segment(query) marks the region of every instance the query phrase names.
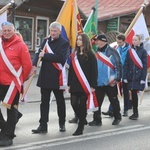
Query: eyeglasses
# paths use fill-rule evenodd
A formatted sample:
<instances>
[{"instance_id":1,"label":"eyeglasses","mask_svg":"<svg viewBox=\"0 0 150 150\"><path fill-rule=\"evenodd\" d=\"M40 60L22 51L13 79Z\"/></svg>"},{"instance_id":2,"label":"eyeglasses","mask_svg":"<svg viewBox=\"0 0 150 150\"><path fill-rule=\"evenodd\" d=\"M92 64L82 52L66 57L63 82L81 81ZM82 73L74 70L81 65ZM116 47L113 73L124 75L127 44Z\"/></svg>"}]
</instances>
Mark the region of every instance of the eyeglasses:
<instances>
[{"instance_id":1,"label":"eyeglasses","mask_svg":"<svg viewBox=\"0 0 150 150\"><path fill-rule=\"evenodd\" d=\"M1 24L1 28L2 27L7 25L8 26L13 26L13 24L12 23L7 21L8 22L4 22Z\"/></svg>"}]
</instances>

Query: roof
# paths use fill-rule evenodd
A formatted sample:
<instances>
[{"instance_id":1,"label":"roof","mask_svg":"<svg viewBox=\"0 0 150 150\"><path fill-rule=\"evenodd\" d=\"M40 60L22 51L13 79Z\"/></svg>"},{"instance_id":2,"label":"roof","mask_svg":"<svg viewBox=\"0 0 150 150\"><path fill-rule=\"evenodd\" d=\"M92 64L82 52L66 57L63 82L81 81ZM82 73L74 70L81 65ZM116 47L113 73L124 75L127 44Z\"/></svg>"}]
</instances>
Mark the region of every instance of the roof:
<instances>
[{"instance_id":1,"label":"roof","mask_svg":"<svg viewBox=\"0 0 150 150\"><path fill-rule=\"evenodd\" d=\"M124 16L130 14L136 13L142 5L144 1L145 0L98 0L98 20L100 21L107 20L111 18L115 18L120 16ZM92 7L94 7L95 3L95 0L76 0L82 17L86 19L90 15ZM22 3L30 1L31 0L14 0L17 7L19 7ZM49 6L53 6L50 8L53 10L52 8L55 8L54 5L59 6L54 3L60 3L62 6L62 1L57 0L53 0L52 2L51 0L51 5ZM13 0L0 0L0 6L3 6L7 4ZM146 0L149 2L150 4L150 0ZM59 11L58 9L57 11Z\"/></svg>"},{"instance_id":2,"label":"roof","mask_svg":"<svg viewBox=\"0 0 150 150\"><path fill-rule=\"evenodd\" d=\"M99 21L106 20L110 18L113 18L121 16L125 16L125 15L134 13L138 11L142 5L144 1L145 0L98 0L98 19ZM88 0L88 2L85 0L77 0L77 2L78 6L85 15L87 17L88 17L91 11L91 8L94 7L95 3L95 0ZM150 4L150 0L146 0L149 2Z\"/></svg>"},{"instance_id":3,"label":"roof","mask_svg":"<svg viewBox=\"0 0 150 150\"><path fill-rule=\"evenodd\" d=\"M16 5L19 6L24 2L27 0L6 0L8 1L4 0L0 0L0 5L3 6L7 5L7 4L15 2Z\"/></svg>"}]
</instances>

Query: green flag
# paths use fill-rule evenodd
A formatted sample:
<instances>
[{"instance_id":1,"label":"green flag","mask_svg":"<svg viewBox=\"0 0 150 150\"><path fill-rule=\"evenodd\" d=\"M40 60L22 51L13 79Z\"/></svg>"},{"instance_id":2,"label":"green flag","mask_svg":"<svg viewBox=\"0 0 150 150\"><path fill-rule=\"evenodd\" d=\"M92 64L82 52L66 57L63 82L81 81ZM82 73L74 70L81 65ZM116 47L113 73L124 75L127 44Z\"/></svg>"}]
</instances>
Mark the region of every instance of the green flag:
<instances>
[{"instance_id":1,"label":"green flag","mask_svg":"<svg viewBox=\"0 0 150 150\"><path fill-rule=\"evenodd\" d=\"M96 51L96 46L93 40L93 39L97 34L97 21L98 23L97 19L97 15L95 7L94 9L93 7L90 15L83 29L83 30L89 37L91 39L93 50Z\"/></svg>"}]
</instances>

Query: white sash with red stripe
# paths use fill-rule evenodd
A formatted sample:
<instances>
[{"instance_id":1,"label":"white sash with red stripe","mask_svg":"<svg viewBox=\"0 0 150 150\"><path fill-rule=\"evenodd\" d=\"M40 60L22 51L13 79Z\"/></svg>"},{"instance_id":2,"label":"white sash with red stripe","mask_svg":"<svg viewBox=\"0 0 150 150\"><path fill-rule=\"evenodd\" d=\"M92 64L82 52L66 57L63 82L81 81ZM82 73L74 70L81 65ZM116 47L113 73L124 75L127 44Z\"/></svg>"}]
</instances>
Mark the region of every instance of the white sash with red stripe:
<instances>
[{"instance_id":1,"label":"white sash with red stripe","mask_svg":"<svg viewBox=\"0 0 150 150\"><path fill-rule=\"evenodd\" d=\"M112 63L109 58L102 53L101 52L97 52L96 55L97 59L98 59L104 63L104 64L108 66L112 69L114 69L115 68L113 64Z\"/></svg>"},{"instance_id":2,"label":"white sash with red stripe","mask_svg":"<svg viewBox=\"0 0 150 150\"><path fill-rule=\"evenodd\" d=\"M22 72L22 66L20 67L18 71L16 71L8 59L7 56L6 56L1 43L1 38L0 40L0 53L5 64L6 65L8 70L13 74L14 78L13 78L8 90L5 97L3 101L4 106L7 106L5 107L10 108L15 96L18 90L20 93L21 89L21 85L20 76Z\"/></svg>"},{"instance_id":3,"label":"white sash with red stripe","mask_svg":"<svg viewBox=\"0 0 150 150\"><path fill-rule=\"evenodd\" d=\"M55 68L59 70L59 87L61 90L65 90L67 87L67 80L66 73L66 69L65 65L63 66L59 63L51 63L53 64ZM46 47L47 52L50 53L54 54L48 43L48 40L45 45Z\"/></svg>"},{"instance_id":4,"label":"white sash with red stripe","mask_svg":"<svg viewBox=\"0 0 150 150\"><path fill-rule=\"evenodd\" d=\"M82 87L87 95L88 99L87 100L87 110L90 111L94 111L98 110L98 106L97 99L95 93L95 91L93 92L92 93L90 85L84 73L83 74L83 70L82 70L78 60L76 54L72 57L74 57L72 60L72 64L75 72L80 83Z\"/></svg>"},{"instance_id":5,"label":"white sash with red stripe","mask_svg":"<svg viewBox=\"0 0 150 150\"><path fill-rule=\"evenodd\" d=\"M111 56L110 57L110 58L103 54L104 53L98 52L96 54L97 59L104 63L107 67L108 65L108 78L110 81L112 77L110 75L110 69L113 69L114 71L115 67L110 60Z\"/></svg>"},{"instance_id":6,"label":"white sash with red stripe","mask_svg":"<svg viewBox=\"0 0 150 150\"><path fill-rule=\"evenodd\" d=\"M143 68L143 65L141 60L134 49L130 49L129 52L131 58L135 65L141 69Z\"/></svg>"}]
</instances>

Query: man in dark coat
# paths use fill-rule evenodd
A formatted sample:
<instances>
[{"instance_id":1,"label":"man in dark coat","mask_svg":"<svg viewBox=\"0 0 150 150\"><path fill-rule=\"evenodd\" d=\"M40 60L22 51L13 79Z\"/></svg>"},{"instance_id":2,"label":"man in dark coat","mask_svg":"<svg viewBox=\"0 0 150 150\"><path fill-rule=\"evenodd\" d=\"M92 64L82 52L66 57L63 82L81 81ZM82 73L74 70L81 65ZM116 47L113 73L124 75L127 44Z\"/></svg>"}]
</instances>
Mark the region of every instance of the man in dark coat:
<instances>
[{"instance_id":1,"label":"man in dark coat","mask_svg":"<svg viewBox=\"0 0 150 150\"><path fill-rule=\"evenodd\" d=\"M63 94L64 89L60 89L60 79L62 79L63 78L59 78L63 75L62 67L63 68L66 61L69 48L69 42L64 39L60 36L62 26L58 22L54 22L50 24L50 37L44 39L44 40L38 53L37 53L33 62L33 71L35 71L36 67L39 57L41 58L42 62L41 68L37 84L41 89L41 96L40 115L41 115L40 120L39 119L40 124L38 128L31 131L34 133L47 133L47 123L49 120L49 109L50 95L53 90L53 92L56 98L57 107L57 111L59 119L59 122L60 132L62 132L66 131L65 126L66 111L64 95Z\"/></svg>"}]
</instances>

